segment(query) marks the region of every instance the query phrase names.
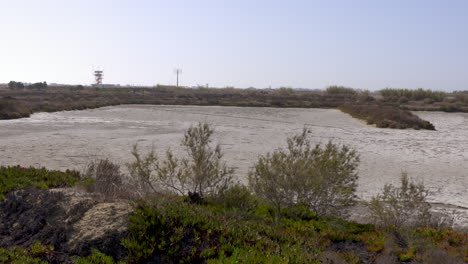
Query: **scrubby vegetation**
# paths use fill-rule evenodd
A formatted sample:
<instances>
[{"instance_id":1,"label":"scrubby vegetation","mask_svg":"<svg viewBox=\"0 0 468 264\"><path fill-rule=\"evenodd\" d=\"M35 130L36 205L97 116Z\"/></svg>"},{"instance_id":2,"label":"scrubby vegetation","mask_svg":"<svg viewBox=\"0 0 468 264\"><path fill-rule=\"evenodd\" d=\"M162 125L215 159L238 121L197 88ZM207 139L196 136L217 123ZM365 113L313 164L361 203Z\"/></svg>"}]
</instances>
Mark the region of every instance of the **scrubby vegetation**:
<instances>
[{"instance_id":1,"label":"scrubby vegetation","mask_svg":"<svg viewBox=\"0 0 468 264\"><path fill-rule=\"evenodd\" d=\"M414 90L404 89L385 89L378 92L383 96L382 101L398 105L405 109L415 111L434 111L457 112L468 112L468 95L467 91L457 91L449 93L449 92L434 91L421 89Z\"/></svg>"},{"instance_id":2,"label":"scrubby vegetation","mask_svg":"<svg viewBox=\"0 0 468 264\"><path fill-rule=\"evenodd\" d=\"M446 92L434 91L429 90L425 90L421 88L416 90L402 89L392 89L389 88L378 91L386 100L391 101L400 102L404 103L412 100L413 101L427 100L429 99L434 101L432 102L440 102L444 100L448 95Z\"/></svg>"},{"instance_id":3,"label":"scrubby vegetation","mask_svg":"<svg viewBox=\"0 0 468 264\"><path fill-rule=\"evenodd\" d=\"M232 181L233 169L228 167L222 160L223 154L219 145L211 146L211 137L214 131L207 123L200 123L195 127L191 127L187 130L181 143L186 149L187 157L180 159L175 158L173 153L169 150L166 151L166 160L160 161L153 148L147 155L141 155L135 145L132 153L136 160L128 165L131 176L135 179L141 192L147 192L148 188L155 193L159 189L153 185L158 184L164 188L182 195L189 194L196 194L202 197L206 194L214 193L226 188Z\"/></svg>"},{"instance_id":4,"label":"scrubby vegetation","mask_svg":"<svg viewBox=\"0 0 468 264\"><path fill-rule=\"evenodd\" d=\"M16 100L16 99L7 96L2 99L0 99L0 120L3 119L15 119L25 117L29 117L32 112L28 107L26 107L24 102Z\"/></svg>"},{"instance_id":5,"label":"scrubby vegetation","mask_svg":"<svg viewBox=\"0 0 468 264\"><path fill-rule=\"evenodd\" d=\"M343 105L352 105L359 104L364 108L372 107L367 111L372 111L379 103L369 91L362 91L340 86L330 86L324 91L295 90L290 88L270 89L198 88L179 88L171 86L158 86L151 88L134 87L130 88L97 88L78 86L56 87L46 86L40 89L33 89L29 87L23 87L18 83L14 82L13 89L0 91L0 103L0 119L27 117L32 113L42 111L49 112L65 110L79 110L112 105L127 104L187 105L249 106L254 107L289 107L312 108L337 108ZM398 104L393 100L393 96L384 96L383 101L390 102L387 108L394 108L405 115L412 114L403 108L398 109ZM399 125L400 121L391 111L384 111L382 117ZM421 127L410 119L405 126L412 127ZM450 111L457 109L455 104L448 104L445 110ZM385 126L398 128L400 126ZM382 118L380 115L374 118Z\"/></svg>"},{"instance_id":6,"label":"scrubby vegetation","mask_svg":"<svg viewBox=\"0 0 468 264\"><path fill-rule=\"evenodd\" d=\"M333 85L335 86L330 86L325 89L326 93L330 95L338 95L352 97L356 96L358 93L358 91L348 87L339 86Z\"/></svg>"},{"instance_id":7,"label":"scrubby vegetation","mask_svg":"<svg viewBox=\"0 0 468 264\"><path fill-rule=\"evenodd\" d=\"M33 186L45 189L49 188L64 187L71 187L80 182L86 182L85 178L81 177L80 173L76 171L70 171L68 170L64 172L52 170L48 170L45 168L27 168L19 166L7 166L9 167L0 166L0 200L4 199L4 195L9 192Z\"/></svg>"},{"instance_id":8,"label":"scrubby vegetation","mask_svg":"<svg viewBox=\"0 0 468 264\"><path fill-rule=\"evenodd\" d=\"M187 147L186 162L171 162L172 157L162 160L154 154L135 156L136 161L130 165L134 177L143 172L149 177L155 175L153 186L137 199L128 201L133 205L133 213L129 216L128 230L115 233L109 232L100 240L80 241L78 247L71 247L68 241L74 223L80 220L98 200L89 199L76 203L70 208L58 206L67 199L63 193L30 187L41 181L40 187L73 186L82 178L70 172L63 173L17 167L1 167L11 182L19 183L13 188L4 188L5 198L0 204L0 260L4 263L123 263L402 263L463 263L468 261L468 234L456 232L450 228L431 227L423 221L413 221L431 216L424 186L415 184L403 175L401 188L388 184L381 195L375 197L369 204L371 216L375 220L375 225L354 223L336 217L353 204L356 185L358 154L347 147L333 144L311 146L306 128L301 134L288 138L288 148L260 157L250 176L251 187L227 182L219 186L209 184L212 177L223 175L222 179L228 179L219 147L211 145L212 128L205 124L198 124L187 131L181 143ZM107 160L90 163L86 175L94 179L86 189L94 194L102 193L106 199L122 199L117 194L122 189L135 190L135 181L125 179L118 166ZM180 174L167 172L181 169L189 179L189 188L182 192L177 191ZM165 173L163 179L171 182L173 186L158 181L158 173ZM146 177L142 180L137 177L137 184L143 184L152 180ZM30 178L32 183L24 184L24 178ZM201 170L211 174L202 177ZM173 169L165 169L170 163Z\"/></svg>"},{"instance_id":9,"label":"scrubby vegetation","mask_svg":"<svg viewBox=\"0 0 468 264\"><path fill-rule=\"evenodd\" d=\"M281 208L303 205L318 215L331 215L338 216L345 215L347 207L353 205L355 201L356 182L358 178L356 171L359 159L355 151L351 150L346 146L341 147L330 142L323 147L319 144L313 148L307 136L310 131L304 128L302 133L287 139L287 150L278 150L270 154L260 157L249 177L249 181L256 194L268 200L277 210L277 215L281 213Z\"/></svg>"},{"instance_id":10,"label":"scrubby vegetation","mask_svg":"<svg viewBox=\"0 0 468 264\"><path fill-rule=\"evenodd\" d=\"M371 125L375 125L380 128L392 128L405 129L407 128L418 129L435 130L434 125L427 121L423 120L416 115L410 112L394 106L371 104L373 105L365 104L360 105L356 104L346 104L339 107L343 112L347 113L356 118L364 120Z\"/></svg>"},{"instance_id":11,"label":"scrubby vegetation","mask_svg":"<svg viewBox=\"0 0 468 264\"><path fill-rule=\"evenodd\" d=\"M375 224L386 227L406 227L429 226L431 220L430 205L426 200L428 192L422 183L417 184L411 181L406 173L403 173L401 177L401 186L397 187L391 184L387 184L385 185L382 193L373 198L369 204L370 212Z\"/></svg>"},{"instance_id":12,"label":"scrubby vegetation","mask_svg":"<svg viewBox=\"0 0 468 264\"><path fill-rule=\"evenodd\" d=\"M135 212L130 218L130 235L122 239L122 243L128 254L120 260L126 263L380 263L384 260L393 260L385 263L463 263L468 260L468 235L455 232L451 229L420 228L410 229L401 228L387 229L377 229L372 225L357 224L330 217L318 217L312 212L303 207L299 207L281 210L280 222L275 221L276 217L273 207L263 203L250 210L227 209L222 204L194 204L177 197L166 196L153 201L140 201L135 203ZM4 259L34 258L38 260L50 260L60 255L61 251L48 246L42 248L49 248L44 254L33 253L32 250L16 249L3 250ZM73 263L114 263L118 260L93 249L90 256L85 256L83 260L75 256Z\"/></svg>"},{"instance_id":13,"label":"scrubby vegetation","mask_svg":"<svg viewBox=\"0 0 468 264\"><path fill-rule=\"evenodd\" d=\"M373 116L372 121L380 127L397 128L410 128L431 129L431 126L426 126L411 116L411 111L427 111L468 112L468 95L466 91L445 92L420 89L415 90L386 88L375 93L339 86L331 86L322 91L298 90L290 88L268 89L204 88L206 87L188 88L160 85L153 87L138 87L104 88L77 86L50 87L45 83L39 83L28 85L12 81L9 85L9 89L0 89L0 119L10 119L28 117L35 112L50 112L66 110L80 110L113 105L130 104L181 105L210 105L233 106L270 107L326 108L339 108L353 113L358 119L361 112L371 113L385 105L385 111L380 111L379 115ZM360 109L350 109L351 106Z\"/></svg>"},{"instance_id":14,"label":"scrubby vegetation","mask_svg":"<svg viewBox=\"0 0 468 264\"><path fill-rule=\"evenodd\" d=\"M179 105L209 105L232 106L271 107L302 107L312 108L335 107L347 101L354 100L345 96L329 96L322 92L287 89L248 89L218 88L177 88L173 86L158 86L151 88L146 87L116 88L101 88L77 86L55 87L49 86L43 89L22 89L0 90L0 98L10 98L7 100L14 100L15 104L21 103L26 113L41 112L52 112L66 110L81 110L89 108L95 108L112 105L129 104ZM0 102L0 110L2 106L5 102ZM17 117L28 117L24 114ZM15 112L9 110L5 113Z\"/></svg>"}]
</instances>

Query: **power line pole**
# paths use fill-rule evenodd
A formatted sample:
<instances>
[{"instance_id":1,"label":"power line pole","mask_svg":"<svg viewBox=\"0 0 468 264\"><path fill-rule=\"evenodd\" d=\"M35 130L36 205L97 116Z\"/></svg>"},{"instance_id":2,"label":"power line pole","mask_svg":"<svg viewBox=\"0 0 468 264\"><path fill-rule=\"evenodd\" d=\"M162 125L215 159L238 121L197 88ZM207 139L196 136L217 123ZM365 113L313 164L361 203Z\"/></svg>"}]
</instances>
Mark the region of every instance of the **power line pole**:
<instances>
[{"instance_id":1,"label":"power line pole","mask_svg":"<svg viewBox=\"0 0 468 264\"><path fill-rule=\"evenodd\" d=\"M182 72L182 70L180 69L175 69L174 71L177 77L175 78L177 78L176 85L177 89L179 86L179 74L183 73Z\"/></svg>"}]
</instances>

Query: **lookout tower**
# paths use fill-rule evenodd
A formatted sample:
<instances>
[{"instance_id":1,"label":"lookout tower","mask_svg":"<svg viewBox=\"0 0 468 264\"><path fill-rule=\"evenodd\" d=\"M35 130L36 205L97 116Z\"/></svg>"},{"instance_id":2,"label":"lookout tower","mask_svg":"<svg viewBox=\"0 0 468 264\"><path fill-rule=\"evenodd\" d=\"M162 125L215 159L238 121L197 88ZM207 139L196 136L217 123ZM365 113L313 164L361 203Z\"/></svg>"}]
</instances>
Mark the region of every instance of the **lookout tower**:
<instances>
[{"instance_id":1,"label":"lookout tower","mask_svg":"<svg viewBox=\"0 0 468 264\"><path fill-rule=\"evenodd\" d=\"M103 75L103 71L101 70L95 70L94 72L95 82L96 80L95 86L102 86Z\"/></svg>"}]
</instances>

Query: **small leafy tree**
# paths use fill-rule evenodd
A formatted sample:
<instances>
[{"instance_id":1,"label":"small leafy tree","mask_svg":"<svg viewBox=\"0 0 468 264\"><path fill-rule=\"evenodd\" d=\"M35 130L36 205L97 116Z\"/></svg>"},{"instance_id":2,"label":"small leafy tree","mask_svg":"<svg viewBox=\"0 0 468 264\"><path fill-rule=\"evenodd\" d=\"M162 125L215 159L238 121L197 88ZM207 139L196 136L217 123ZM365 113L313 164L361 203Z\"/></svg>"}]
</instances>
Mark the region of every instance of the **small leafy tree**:
<instances>
[{"instance_id":1,"label":"small leafy tree","mask_svg":"<svg viewBox=\"0 0 468 264\"><path fill-rule=\"evenodd\" d=\"M185 133L181 145L184 146L188 157L177 159L170 150L166 150L166 159L161 161L153 149L146 155L141 155L135 145L132 153L136 161L128 165L131 175L135 178L139 179L139 185L141 190L149 189L156 192L159 191L156 185L162 186L183 195L192 193L196 193L203 197L204 195L215 192L227 187L232 181L232 177L234 170L226 165L222 160L223 154L219 145L211 146L211 137L214 132L207 123L200 123L196 126L191 126Z\"/></svg>"},{"instance_id":2,"label":"small leafy tree","mask_svg":"<svg viewBox=\"0 0 468 264\"><path fill-rule=\"evenodd\" d=\"M372 198L372 199L368 204L371 216L375 224L385 227L395 226L396 227L407 227L424 226L429 224L432 217L430 211L431 206L426 200L428 192L422 183L417 184L410 180L406 173L402 173L401 178L401 186L397 187L392 184L386 184L383 189L383 192Z\"/></svg>"},{"instance_id":3,"label":"small leafy tree","mask_svg":"<svg viewBox=\"0 0 468 264\"><path fill-rule=\"evenodd\" d=\"M255 192L269 201L275 206L278 218L282 208L298 205L304 205L319 215L342 215L346 213L346 208L354 203L358 177L356 170L359 158L355 151L350 149L346 146L340 146L330 142L324 146L317 144L313 148L307 136L310 131L304 128L302 133L287 139L287 150L278 150L260 157L253 170L249 175L249 182Z\"/></svg>"}]
</instances>

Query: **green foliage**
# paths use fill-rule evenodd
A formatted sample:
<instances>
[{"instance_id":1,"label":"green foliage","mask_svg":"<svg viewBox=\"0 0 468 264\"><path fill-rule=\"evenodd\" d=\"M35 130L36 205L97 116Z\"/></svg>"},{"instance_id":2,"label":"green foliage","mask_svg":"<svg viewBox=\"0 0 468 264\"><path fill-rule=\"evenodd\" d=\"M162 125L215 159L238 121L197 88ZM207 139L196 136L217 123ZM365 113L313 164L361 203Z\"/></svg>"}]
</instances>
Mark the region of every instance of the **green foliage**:
<instances>
[{"instance_id":1,"label":"green foliage","mask_svg":"<svg viewBox=\"0 0 468 264\"><path fill-rule=\"evenodd\" d=\"M377 232L373 232L375 233L370 233L363 236L362 235L362 239L367 245L367 250L370 252L380 252L384 250L385 242L386 242L386 238L384 234Z\"/></svg>"},{"instance_id":2,"label":"green foliage","mask_svg":"<svg viewBox=\"0 0 468 264\"><path fill-rule=\"evenodd\" d=\"M161 200L153 204L140 202L136 204L135 214L130 218L130 227L131 237L121 242L129 251L129 262L158 261L164 263L202 263L206 261L210 263L269 263L274 260L278 263L312 263L318 256L318 240L311 235L315 230L308 228L298 230L293 224L284 226L270 225L268 221L264 221L256 218L247 218L220 211L216 207L201 205L190 204L177 200Z\"/></svg>"},{"instance_id":3,"label":"green foliage","mask_svg":"<svg viewBox=\"0 0 468 264\"><path fill-rule=\"evenodd\" d=\"M243 185L239 184L235 184L219 191L218 193L208 196L206 200L209 203L220 205L224 208L229 209L234 209L246 212L252 211L257 207L260 202L258 198L252 194L251 190L247 187Z\"/></svg>"},{"instance_id":4,"label":"green foliage","mask_svg":"<svg viewBox=\"0 0 468 264\"><path fill-rule=\"evenodd\" d=\"M24 263L33 264L47 264L47 262L43 261L39 258L31 256L26 249L17 248L11 249L6 249L0 248L0 263L21 264L26 264Z\"/></svg>"},{"instance_id":5,"label":"green foliage","mask_svg":"<svg viewBox=\"0 0 468 264\"><path fill-rule=\"evenodd\" d=\"M347 262L345 263L353 264L357 264L361 263L360 257L351 252L347 252L349 253L343 253L341 254L343 259Z\"/></svg>"},{"instance_id":6,"label":"green foliage","mask_svg":"<svg viewBox=\"0 0 468 264\"><path fill-rule=\"evenodd\" d=\"M47 246L43 245L39 242L36 242L31 246L30 251L31 255L36 257L41 256L43 256L49 254L54 250L54 247L52 246Z\"/></svg>"},{"instance_id":7,"label":"green foliage","mask_svg":"<svg viewBox=\"0 0 468 264\"><path fill-rule=\"evenodd\" d=\"M418 237L428 240L439 247L444 249L452 255L461 257L468 263L468 233L460 233L455 231L451 228L444 228L440 229L436 228L425 227L423 228L417 228L412 231L412 235Z\"/></svg>"},{"instance_id":8,"label":"green foliage","mask_svg":"<svg viewBox=\"0 0 468 264\"><path fill-rule=\"evenodd\" d=\"M156 193L160 187L164 187L183 195L192 193L196 193L203 197L204 195L218 192L228 186L232 181L232 177L234 170L226 165L222 160L223 154L219 145L211 146L211 137L214 132L207 123L197 123L199 125L190 127L185 133L181 145L185 147L188 158L177 159L169 149L166 153L166 159L161 161L153 149L146 155L140 154L136 146L132 151L135 161L128 165L131 174L134 179L138 179L139 185L141 189L149 188ZM154 186L157 182L160 186Z\"/></svg>"},{"instance_id":9,"label":"green foliage","mask_svg":"<svg viewBox=\"0 0 468 264\"><path fill-rule=\"evenodd\" d=\"M27 249L19 248L9 248L11 249L0 248L0 263L19 264L36 264L59 263L53 259L57 254L52 246L45 246L39 242L35 242L31 247ZM73 262L69 263L82 264L124 264L124 262L115 262L113 258L102 253L98 250L94 249L91 249L91 255L86 257L72 257ZM47 261L51 259L51 262Z\"/></svg>"},{"instance_id":10,"label":"green foliage","mask_svg":"<svg viewBox=\"0 0 468 264\"><path fill-rule=\"evenodd\" d=\"M406 173L402 173L401 178L401 187L396 187L390 183L385 185L382 193L372 198L371 202L368 203L370 214L375 224L385 227L424 226L429 225L431 218L430 205L426 200L428 192L422 183L416 184L409 179Z\"/></svg>"},{"instance_id":11,"label":"green foliage","mask_svg":"<svg viewBox=\"0 0 468 264\"><path fill-rule=\"evenodd\" d=\"M54 250L52 246L43 246L40 242L36 242L28 249L18 248L14 248L6 249L0 248L0 263L22 264L26 263L31 264L44 264L48 262L42 260L42 258L46 257L51 254L52 254Z\"/></svg>"},{"instance_id":12,"label":"green foliage","mask_svg":"<svg viewBox=\"0 0 468 264\"><path fill-rule=\"evenodd\" d=\"M330 86L326 88L326 93L330 94L331 95L337 95L350 96L354 96L358 94L359 93L355 90L351 88L342 86L338 86L334 85L335 86Z\"/></svg>"},{"instance_id":13,"label":"green foliage","mask_svg":"<svg viewBox=\"0 0 468 264\"><path fill-rule=\"evenodd\" d=\"M0 200L3 199L5 193L15 190L24 189L31 186L34 186L45 189L49 188L70 187L84 181L78 172L68 170L64 172L52 170L48 170L44 168L28 168L17 166L7 166L9 167L0 166Z\"/></svg>"},{"instance_id":14,"label":"green foliage","mask_svg":"<svg viewBox=\"0 0 468 264\"><path fill-rule=\"evenodd\" d=\"M401 246L391 247L392 243L399 242L391 239L387 232L375 230L374 226L354 223L334 217L319 217L302 203L295 206L281 209L279 222L274 222L275 210L269 205L260 202L251 205L249 201L262 201L250 193L249 189L240 185L235 185L230 188L222 190L214 203L207 196L208 204L200 205L185 203L181 197L173 197L161 196L157 203L139 202L135 204L135 213L130 216L130 236L122 241L122 245L128 250L128 262L133 263L147 262L168 263L320 263L323 252L335 252L334 248L338 248L340 253L335 253L338 258L350 263L366 263L376 256L382 254L390 254L401 261L412 261L431 258L435 248L441 252L437 255L439 259L468 259L468 236L449 229L419 228L412 230L397 229L405 238ZM0 263L46 263L58 255L51 247L36 243L28 249L0 249ZM91 255L72 258L74 263L83 264L93 263L98 264L116 263L114 259L93 249ZM402 189L410 191L412 182L404 181ZM252 211L248 215L244 211ZM13 167L17 170L25 169Z\"/></svg>"},{"instance_id":15,"label":"green foliage","mask_svg":"<svg viewBox=\"0 0 468 264\"><path fill-rule=\"evenodd\" d=\"M427 90L420 88L416 90L404 89L393 89L387 88L379 91L382 96L387 100L392 101L399 101L403 98L406 98L406 100L420 101L426 99L431 99L437 102L442 102L446 96L447 98L447 93L438 91Z\"/></svg>"},{"instance_id":16,"label":"green foliage","mask_svg":"<svg viewBox=\"0 0 468 264\"><path fill-rule=\"evenodd\" d=\"M23 83L21 82L10 81L8 84L8 88L13 90L17 89L21 90L25 87Z\"/></svg>"},{"instance_id":17,"label":"green foliage","mask_svg":"<svg viewBox=\"0 0 468 264\"><path fill-rule=\"evenodd\" d=\"M87 257L82 258L76 257L73 258L73 262L76 264L124 264L124 262L115 262L113 258L109 256L108 256L96 249L92 249L91 251L91 255Z\"/></svg>"},{"instance_id":18,"label":"green foliage","mask_svg":"<svg viewBox=\"0 0 468 264\"><path fill-rule=\"evenodd\" d=\"M356 171L359 159L355 151L351 150L346 146L339 146L330 142L323 147L319 143L313 148L307 136L308 130L304 129L302 133L287 140L287 150L279 150L260 157L253 170L249 175L249 182L256 194L267 200L276 208L278 218L282 209L302 204L309 208L318 215L342 215L346 213L346 208L355 203L355 192L358 178Z\"/></svg>"},{"instance_id":19,"label":"green foliage","mask_svg":"<svg viewBox=\"0 0 468 264\"><path fill-rule=\"evenodd\" d=\"M406 251L406 252L399 255L399 259L404 262L406 262L410 261L414 258L415 254L415 251L417 251L413 248L411 248Z\"/></svg>"},{"instance_id":20,"label":"green foliage","mask_svg":"<svg viewBox=\"0 0 468 264\"><path fill-rule=\"evenodd\" d=\"M429 228L376 230L373 225L366 225L349 222L335 217L319 217L303 206L283 209L280 222L274 222L268 205L261 204L255 209L258 214L246 214L233 210L225 210L222 204L206 205L188 204L180 197L162 197L156 202L138 202L134 204L135 212L130 217L130 236L121 242L128 250L127 262L132 263L323 263L323 257L331 254L344 263L372 263L378 256L390 254L392 258L402 261L429 260L433 255L439 259L451 259L453 263L463 263L459 260L468 260L468 235L455 232L450 228L442 229ZM36 243L28 249L0 249L0 263L56 263L54 256L63 256L51 247ZM115 260L93 248L90 256L71 257L72 263L83 264L114 264ZM400 239L392 239L396 233L402 234ZM429 263L446 263L438 261ZM431 254L439 251L438 255Z\"/></svg>"},{"instance_id":21,"label":"green foliage","mask_svg":"<svg viewBox=\"0 0 468 264\"><path fill-rule=\"evenodd\" d=\"M48 86L46 82L37 82L39 83L34 83L27 86L26 87L27 89L31 89L42 90L47 88Z\"/></svg>"}]
</instances>

